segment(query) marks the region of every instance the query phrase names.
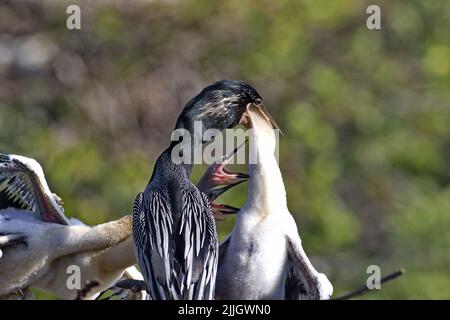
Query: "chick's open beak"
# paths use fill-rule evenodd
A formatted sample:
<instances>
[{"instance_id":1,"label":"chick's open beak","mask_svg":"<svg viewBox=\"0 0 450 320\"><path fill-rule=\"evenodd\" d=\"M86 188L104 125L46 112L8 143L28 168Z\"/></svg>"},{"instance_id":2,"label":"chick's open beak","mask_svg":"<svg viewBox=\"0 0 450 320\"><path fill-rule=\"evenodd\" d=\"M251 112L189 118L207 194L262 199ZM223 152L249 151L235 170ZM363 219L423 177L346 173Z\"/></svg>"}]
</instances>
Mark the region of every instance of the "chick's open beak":
<instances>
[{"instance_id":1,"label":"chick's open beak","mask_svg":"<svg viewBox=\"0 0 450 320\"><path fill-rule=\"evenodd\" d=\"M224 220L228 215L237 213L240 209L224 204L217 204L212 202L225 192L250 178L248 174L239 172L233 172L227 169L226 166L234 155L245 143L244 142L230 153L221 158L220 162L212 164L206 171L197 185L198 189L206 194L210 202L214 217L217 220ZM216 188L219 186L223 186L224 187Z\"/></svg>"},{"instance_id":2,"label":"chick's open beak","mask_svg":"<svg viewBox=\"0 0 450 320\"><path fill-rule=\"evenodd\" d=\"M248 174L239 172L233 172L227 169L224 163L210 165L208 169L208 174L203 176L199 183L199 187L207 191L217 186L225 185L228 191L229 187L235 186L245 181L249 178Z\"/></svg>"},{"instance_id":3,"label":"chick's open beak","mask_svg":"<svg viewBox=\"0 0 450 320\"><path fill-rule=\"evenodd\" d=\"M233 214L237 214L240 209L228 205L222 204L211 203L211 208L215 219L220 221L225 219L228 215Z\"/></svg>"},{"instance_id":4,"label":"chick's open beak","mask_svg":"<svg viewBox=\"0 0 450 320\"><path fill-rule=\"evenodd\" d=\"M231 184L229 184L223 187L217 188L211 188L203 192L208 196L208 198L210 201L211 202L215 200L219 197L224 193L230 189L236 186L245 181L247 180L245 179L243 179L239 181Z\"/></svg>"},{"instance_id":5,"label":"chick's open beak","mask_svg":"<svg viewBox=\"0 0 450 320\"><path fill-rule=\"evenodd\" d=\"M200 191L206 193L211 201L212 201L218 197L226 191L234 187L247 180L248 180L249 176L248 174L239 172L233 172L227 169L226 166L230 161L234 155L245 143L245 142L228 154L221 158L220 162L213 163L206 171L202 177L197 185ZM215 188L218 186L225 186L221 188Z\"/></svg>"}]
</instances>

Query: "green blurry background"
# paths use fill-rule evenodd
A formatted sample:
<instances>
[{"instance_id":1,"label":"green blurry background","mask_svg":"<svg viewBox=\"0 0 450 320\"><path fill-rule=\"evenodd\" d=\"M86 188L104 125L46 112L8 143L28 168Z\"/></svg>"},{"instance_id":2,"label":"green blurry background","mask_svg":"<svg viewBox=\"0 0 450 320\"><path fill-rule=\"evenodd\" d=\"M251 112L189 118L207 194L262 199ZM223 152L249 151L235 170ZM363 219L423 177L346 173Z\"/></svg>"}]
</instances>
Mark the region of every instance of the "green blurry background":
<instances>
[{"instance_id":1,"label":"green blurry background","mask_svg":"<svg viewBox=\"0 0 450 320\"><path fill-rule=\"evenodd\" d=\"M246 80L256 87L285 134L280 143L280 163L287 189L289 206L297 221L305 249L317 267L329 276L338 295L365 283L367 265L378 264L384 275L404 266L406 275L363 297L367 299L393 298L397 299L450 298L450 1L206 1L0 1L0 152L20 154L35 158L43 165L52 190L63 198L67 214L92 224L118 218L130 212L135 195L145 187L157 156L166 147L177 115L186 102L202 88L213 81L225 78ZM366 27L366 9L369 4L379 4L382 11L382 30L369 31ZM66 30L67 4L79 4L81 8L82 31ZM225 194L221 201L240 207L246 200L246 185ZM221 238L232 228L233 219L218 223ZM38 292L38 298L51 298L48 294Z\"/></svg>"}]
</instances>

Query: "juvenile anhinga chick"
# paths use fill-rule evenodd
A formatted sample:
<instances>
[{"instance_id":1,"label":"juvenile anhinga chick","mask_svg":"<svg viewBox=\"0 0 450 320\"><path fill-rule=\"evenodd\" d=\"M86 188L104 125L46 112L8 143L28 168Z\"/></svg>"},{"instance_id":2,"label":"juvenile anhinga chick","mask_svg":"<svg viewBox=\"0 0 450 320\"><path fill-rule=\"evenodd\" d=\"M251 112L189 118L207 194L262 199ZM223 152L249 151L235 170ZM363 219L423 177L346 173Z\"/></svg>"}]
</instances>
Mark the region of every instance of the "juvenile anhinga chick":
<instances>
[{"instance_id":1,"label":"juvenile anhinga chick","mask_svg":"<svg viewBox=\"0 0 450 320\"><path fill-rule=\"evenodd\" d=\"M218 255L218 243L214 219L207 195L199 191L189 179L192 163L176 163L171 157L171 152L176 145L173 141L168 148L159 156L149 183L143 193L138 194L133 209L133 234L137 259L142 271L151 299L213 299ZM187 103L177 120L175 129L186 129L195 139L192 148L197 148L203 141L202 137L205 130L212 129L222 130L236 126L243 118L248 104L261 105L262 99L254 88L242 81L222 80L207 87ZM201 121L202 129L194 125L194 121Z\"/></svg>"},{"instance_id":2,"label":"juvenile anhinga chick","mask_svg":"<svg viewBox=\"0 0 450 320\"><path fill-rule=\"evenodd\" d=\"M247 202L237 214L237 218L232 231L226 240L220 245L220 258L217 279L216 299L233 300L247 299L251 300L308 299L330 299L334 288L327 278L325 274L317 272L303 249L296 223L288 208L285 188L282 175L275 156L276 136L273 130L273 120L260 110L250 105L247 114L249 123L252 128L249 147L251 153L256 156L256 162L249 165L249 181Z\"/></svg>"},{"instance_id":3,"label":"juvenile anhinga chick","mask_svg":"<svg viewBox=\"0 0 450 320\"><path fill-rule=\"evenodd\" d=\"M70 288L65 284L68 277L67 268L74 265L79 266L82 280L90 281L95 280L99 285L89 291L85 298L93 298L119 280L125 272L134 270L135 258L132 251L131 228L131 215L121 219L92 227L86 225L75 219L69 219L65 216L61 200L50 191L41 166L33 159L16 155L0 154L0 299L30 287L37 287L53 293L62 299L74 299L77 294L76 288Z\"/></svg>"}]
</instances>

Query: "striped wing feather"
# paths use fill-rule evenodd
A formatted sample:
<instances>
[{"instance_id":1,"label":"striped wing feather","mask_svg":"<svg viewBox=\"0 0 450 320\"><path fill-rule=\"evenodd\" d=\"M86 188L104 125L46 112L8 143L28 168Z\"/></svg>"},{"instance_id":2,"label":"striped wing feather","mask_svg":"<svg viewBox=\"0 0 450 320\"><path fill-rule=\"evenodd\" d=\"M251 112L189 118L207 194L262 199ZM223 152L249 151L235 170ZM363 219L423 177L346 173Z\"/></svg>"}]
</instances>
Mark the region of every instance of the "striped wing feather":
<instances>
[{"instance_id":1,"label":"striped wing feather","mask_svg":"<svg viewBox=\"0 0 450 320\"><path fill-rule=\"evenodd\" d=\"M168 199L160 191L147 189L146 193L141 193L137 196L134 207L133 230L137 257L149 290L149 294L152 299L213 299L218 253L215 225L206 195L192 190L183 193L181 219L175 224Z\"/></svg>"}]
</instances>

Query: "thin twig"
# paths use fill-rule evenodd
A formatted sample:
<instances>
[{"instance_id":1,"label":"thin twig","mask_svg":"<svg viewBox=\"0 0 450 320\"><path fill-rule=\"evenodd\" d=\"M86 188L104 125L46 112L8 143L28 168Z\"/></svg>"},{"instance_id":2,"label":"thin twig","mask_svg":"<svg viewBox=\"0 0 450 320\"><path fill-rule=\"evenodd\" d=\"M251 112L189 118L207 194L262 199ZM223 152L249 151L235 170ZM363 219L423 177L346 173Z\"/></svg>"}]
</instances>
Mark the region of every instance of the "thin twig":
<instances>
[{"instance_id":1,"label":"thin twig","mask_svg":"<svg viewBox=\"0 0 450 320\"><path fill-rule=\"evenodd\" d=\"M74 300L83 300L92 289L100 285L99 282L94 280L95 281L91 281L87 282L85 286L80 290L78 290L76 299Z\"/></svg>"},{"instance_id":2,"label":"thin twig","mask_svg":"<svg viewBox=\"0 0 450 320\"><path fill-rule=\"evenodd\" d=\"M367 287L367 285L364 285L357 289L341 296L331 299L334 300L347 300L352 298L358 296L362 295L372 290ZM380 279L380 284L382 284L395 279L405 273L405 271L403 268L401 269L385 276Z\"/></svg>"}]
</instances>

